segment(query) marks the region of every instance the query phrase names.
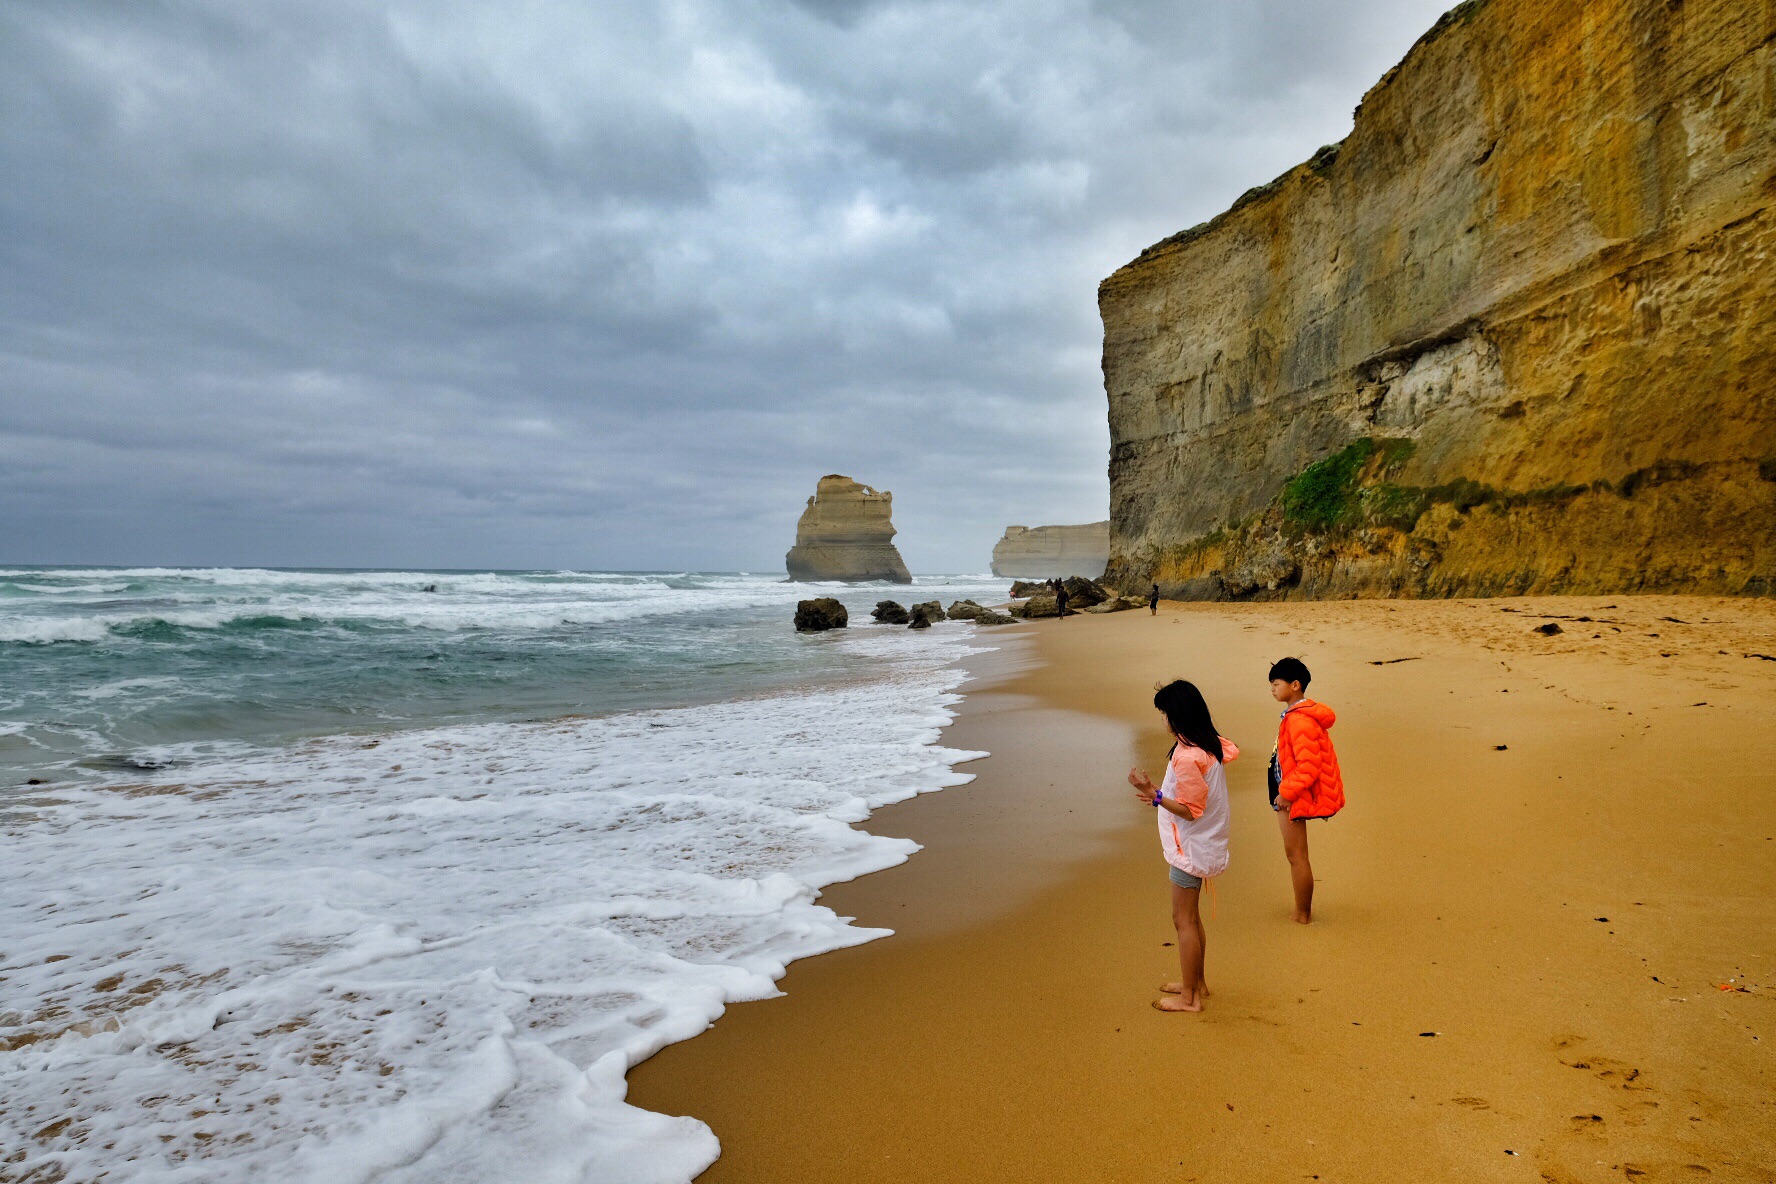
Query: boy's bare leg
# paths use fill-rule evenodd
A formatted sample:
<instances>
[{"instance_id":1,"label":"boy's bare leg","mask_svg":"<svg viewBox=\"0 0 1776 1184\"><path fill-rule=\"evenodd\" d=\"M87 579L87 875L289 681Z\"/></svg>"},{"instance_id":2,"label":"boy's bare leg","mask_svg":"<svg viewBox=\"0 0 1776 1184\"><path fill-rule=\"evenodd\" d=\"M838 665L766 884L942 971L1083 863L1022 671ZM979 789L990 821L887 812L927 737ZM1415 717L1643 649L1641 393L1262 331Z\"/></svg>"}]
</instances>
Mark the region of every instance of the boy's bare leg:
<instances>
[{"instance_id":1,"label":"boy's bare leg","mask_svg":"<svg viewBox=\"0 0 1776 1184\"><path fill-rule=\"evenodd\" d=\"M1201 923L1198 905L1200 889L1172 886L1173 915L1180 961L1181 978L1178 991L1155 1002L1154 1007L1164 1011L1199 1012L1203 1009L1203 997L1206 991L1203 981L1203 969L1206 935Z\"/></svg>"},{"instance_id":2,"label":"boy's bare leg","mask_svg":"<svg viewBox=\"0 0 1776 1184\"><path fill-rule=\"evenodd\" d=\"M1294 902L1292 920L1302 924L1310 924L1314 882L1309 856L1306 819L1291 819L1285 811L1278 811L1277 815L1285 853L1290 865Z\"/></svg>"}]
</instances>

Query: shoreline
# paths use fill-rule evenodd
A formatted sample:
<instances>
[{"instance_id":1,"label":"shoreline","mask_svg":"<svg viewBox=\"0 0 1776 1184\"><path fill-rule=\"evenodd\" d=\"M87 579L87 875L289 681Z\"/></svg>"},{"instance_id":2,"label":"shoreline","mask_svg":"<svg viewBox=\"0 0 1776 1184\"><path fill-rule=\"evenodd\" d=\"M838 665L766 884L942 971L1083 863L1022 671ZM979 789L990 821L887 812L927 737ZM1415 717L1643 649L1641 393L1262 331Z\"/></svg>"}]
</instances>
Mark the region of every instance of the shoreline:
<instances>
[{"instance_id":1,"label":"shoreline","mask_svg":"<svg viewBox=\"0 0 1776 1184\"><path fill-rule=\"evenodd\" d=\"M1756 737L1775 732L1776 662L1776 604L1732 599L1639 596L1195 605L1046 622L998 636L1001 653L981 655L942 746L991 752L966 768L975 782L875 811L867 829L924 844L909 863L827 889L820 903L897 936L793 964L776 999L731 1007L719 1024L630 1071L630 1104L708 1122L724 1154L700 1180L1113 1178L1120 1180L1620 1180L1626 1174L1753 1181L1776 1156L1776 1075L1768 1061L1776 963L1765 914L1776 892L1776 780L1758 761ZM1149 1007L1155 984L1175 975L1163 869L1150 822L1121 783L1131 757L1155 769L1165 747L1148 701L1155 680L1181 674L1202 684L1220 725L1248 754L1230 767L1234 861L1206 904L1212 998L1203 1016L1162 1015ZM1264 666L1286 652L1304 656L1341 721L1333 732L1353 795L1345 816L1315 828L1316 923L1289 924L1286 869L1261 782L1276 711L1263 689ZM1531 632L1546 617L1564 624L1556 638Z\"/></svg>"}]
</instances>

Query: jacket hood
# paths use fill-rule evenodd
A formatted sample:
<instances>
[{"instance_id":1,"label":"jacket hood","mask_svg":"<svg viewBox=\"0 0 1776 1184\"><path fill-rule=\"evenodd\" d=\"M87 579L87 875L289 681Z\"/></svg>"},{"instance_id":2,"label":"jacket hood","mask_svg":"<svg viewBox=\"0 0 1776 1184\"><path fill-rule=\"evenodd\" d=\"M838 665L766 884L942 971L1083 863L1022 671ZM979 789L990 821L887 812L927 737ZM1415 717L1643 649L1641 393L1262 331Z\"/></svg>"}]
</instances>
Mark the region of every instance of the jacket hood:
<instances>
[{"instance_id":1,"label":"jacket hood","mask_svg":"<svg viewBox=\"0 0 1776 1184\"><path fill-rule=\"evenodd\" d=\"M1302 713L1315 720L1322 728L1330 729L1336 721L1336 714L1330 707L1313 700L1304 699L1290 710L1294 713Z\"/></svg>"}]
</instances>

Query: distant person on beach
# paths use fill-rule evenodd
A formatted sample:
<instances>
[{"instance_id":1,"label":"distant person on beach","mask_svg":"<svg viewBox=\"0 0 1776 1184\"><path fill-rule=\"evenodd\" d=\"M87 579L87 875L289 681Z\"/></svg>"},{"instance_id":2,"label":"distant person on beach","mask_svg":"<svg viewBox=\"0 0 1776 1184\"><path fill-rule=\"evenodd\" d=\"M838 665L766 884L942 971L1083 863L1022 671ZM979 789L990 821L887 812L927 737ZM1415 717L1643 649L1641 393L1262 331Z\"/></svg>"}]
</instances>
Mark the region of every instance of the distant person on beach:
<instances>
[{"instance_id":1,"label":"distant person on beach","mask_svg":"<svg viewBox=\"0 0 1776 1184\"><path fill-rule=\"evenodd\" d=\"M1290 865L1294 902L1292 919L1302 924L1310 923L1314 886L1306 824L1308 820L1330 818L1342 808L1345 801L1341 774L1329 732L1337 717L1329 707L1303 697L1312 676L1303 662L1290 656L1275 663L1269 670L1271 695L1284 706L1269 772L1269 802L1277 815L1285 853Z\"/></svg>"},{"instance_id":2,"label":"distant person on beach","mask_svg":"<svg viewBox=\"0 0 1776 1184\"><path fill-rule=\"evenodd\" d=\"M1229 805L1223 765L1238 756L1238 746L1218 733L1201 692L1189 681L1176 680L1157 690L1153 706L1162 713L1174 742L1162 783L1157 787L1142 769L1132 769L1127 777L1139 800L1156 808L1162 851L1169 866L1173 918L1181 967L1181 980L1161 986L1163 996L1152 1005L1162 1011L1201 1012L1208 990L1204 974L1206 935L1199 913L1199 894L1204 881L1220 874L1228 864Z\"/></svg>"},{"instance_id":3,"label":"distant person on beach","mask_svg":"<svg viewBox=\"0 0 1776 1184\"><path fill-rule=\"evenodd\" d=\"M1156 615L1157 607L1160 597L1159 586L1155 582L1151 588L1149 599L1150 615Z\"/></svg>"},{"instance_id":4,"label":"distant person on beach","mask_svg":"<svg viewBox=\"0 0 1776 1184\"><path fill-rule=\"evenodd\" d=\"M1056 591L1057 619L1064 619L1068 609L1068 594L1064 584L1056 579L1055 584Z\"/></svg>"}]
</instances>

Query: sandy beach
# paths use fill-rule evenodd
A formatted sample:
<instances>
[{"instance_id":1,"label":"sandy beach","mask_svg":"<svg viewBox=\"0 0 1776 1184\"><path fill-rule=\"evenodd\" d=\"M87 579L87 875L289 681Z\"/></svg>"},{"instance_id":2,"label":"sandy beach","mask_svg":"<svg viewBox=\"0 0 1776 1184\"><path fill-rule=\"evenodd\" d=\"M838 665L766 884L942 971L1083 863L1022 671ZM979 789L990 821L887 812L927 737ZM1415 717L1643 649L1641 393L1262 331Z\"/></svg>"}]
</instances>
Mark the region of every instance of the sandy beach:
<instances>
[{"instance_id":1,"label":"sandy beach","mask_svg":"<svg viewBox=\"0 0 1776 1184\"><path fill-rule=\"evenodd\" d=\"M735 1006L706 1034L662 1052L630 1073L632 1103L709 1122L724 1148L705 1181L1556 1181L1776 1180L1776 792L1767 748L1776 731L1776 603L1687 597L1580 597L1473 601L1162 605L1160 611L1046 621L998 633L943 744L993 753L968 767L977 782L877 812L866 829L924 844L908 864L828 890L823 902L895 937L794 964L779 999ZM1131 762L1158 771L1166 744L1149 699L1158 680L1192 678L1246 757L1230 766L1233 864L1205 898L1210 1006L1198 1017L1155 1012L1156 985L1176 975L1165 873L1151 819L1122 781ZM1270 660L1301 655L1315 673L1310 695L1333 706L1350 807L1311 832L1318 892L1314 925L1290 923L1287 868L1262 783L1277 716L1263 679Z\"/></svg>"}]
</instances>

